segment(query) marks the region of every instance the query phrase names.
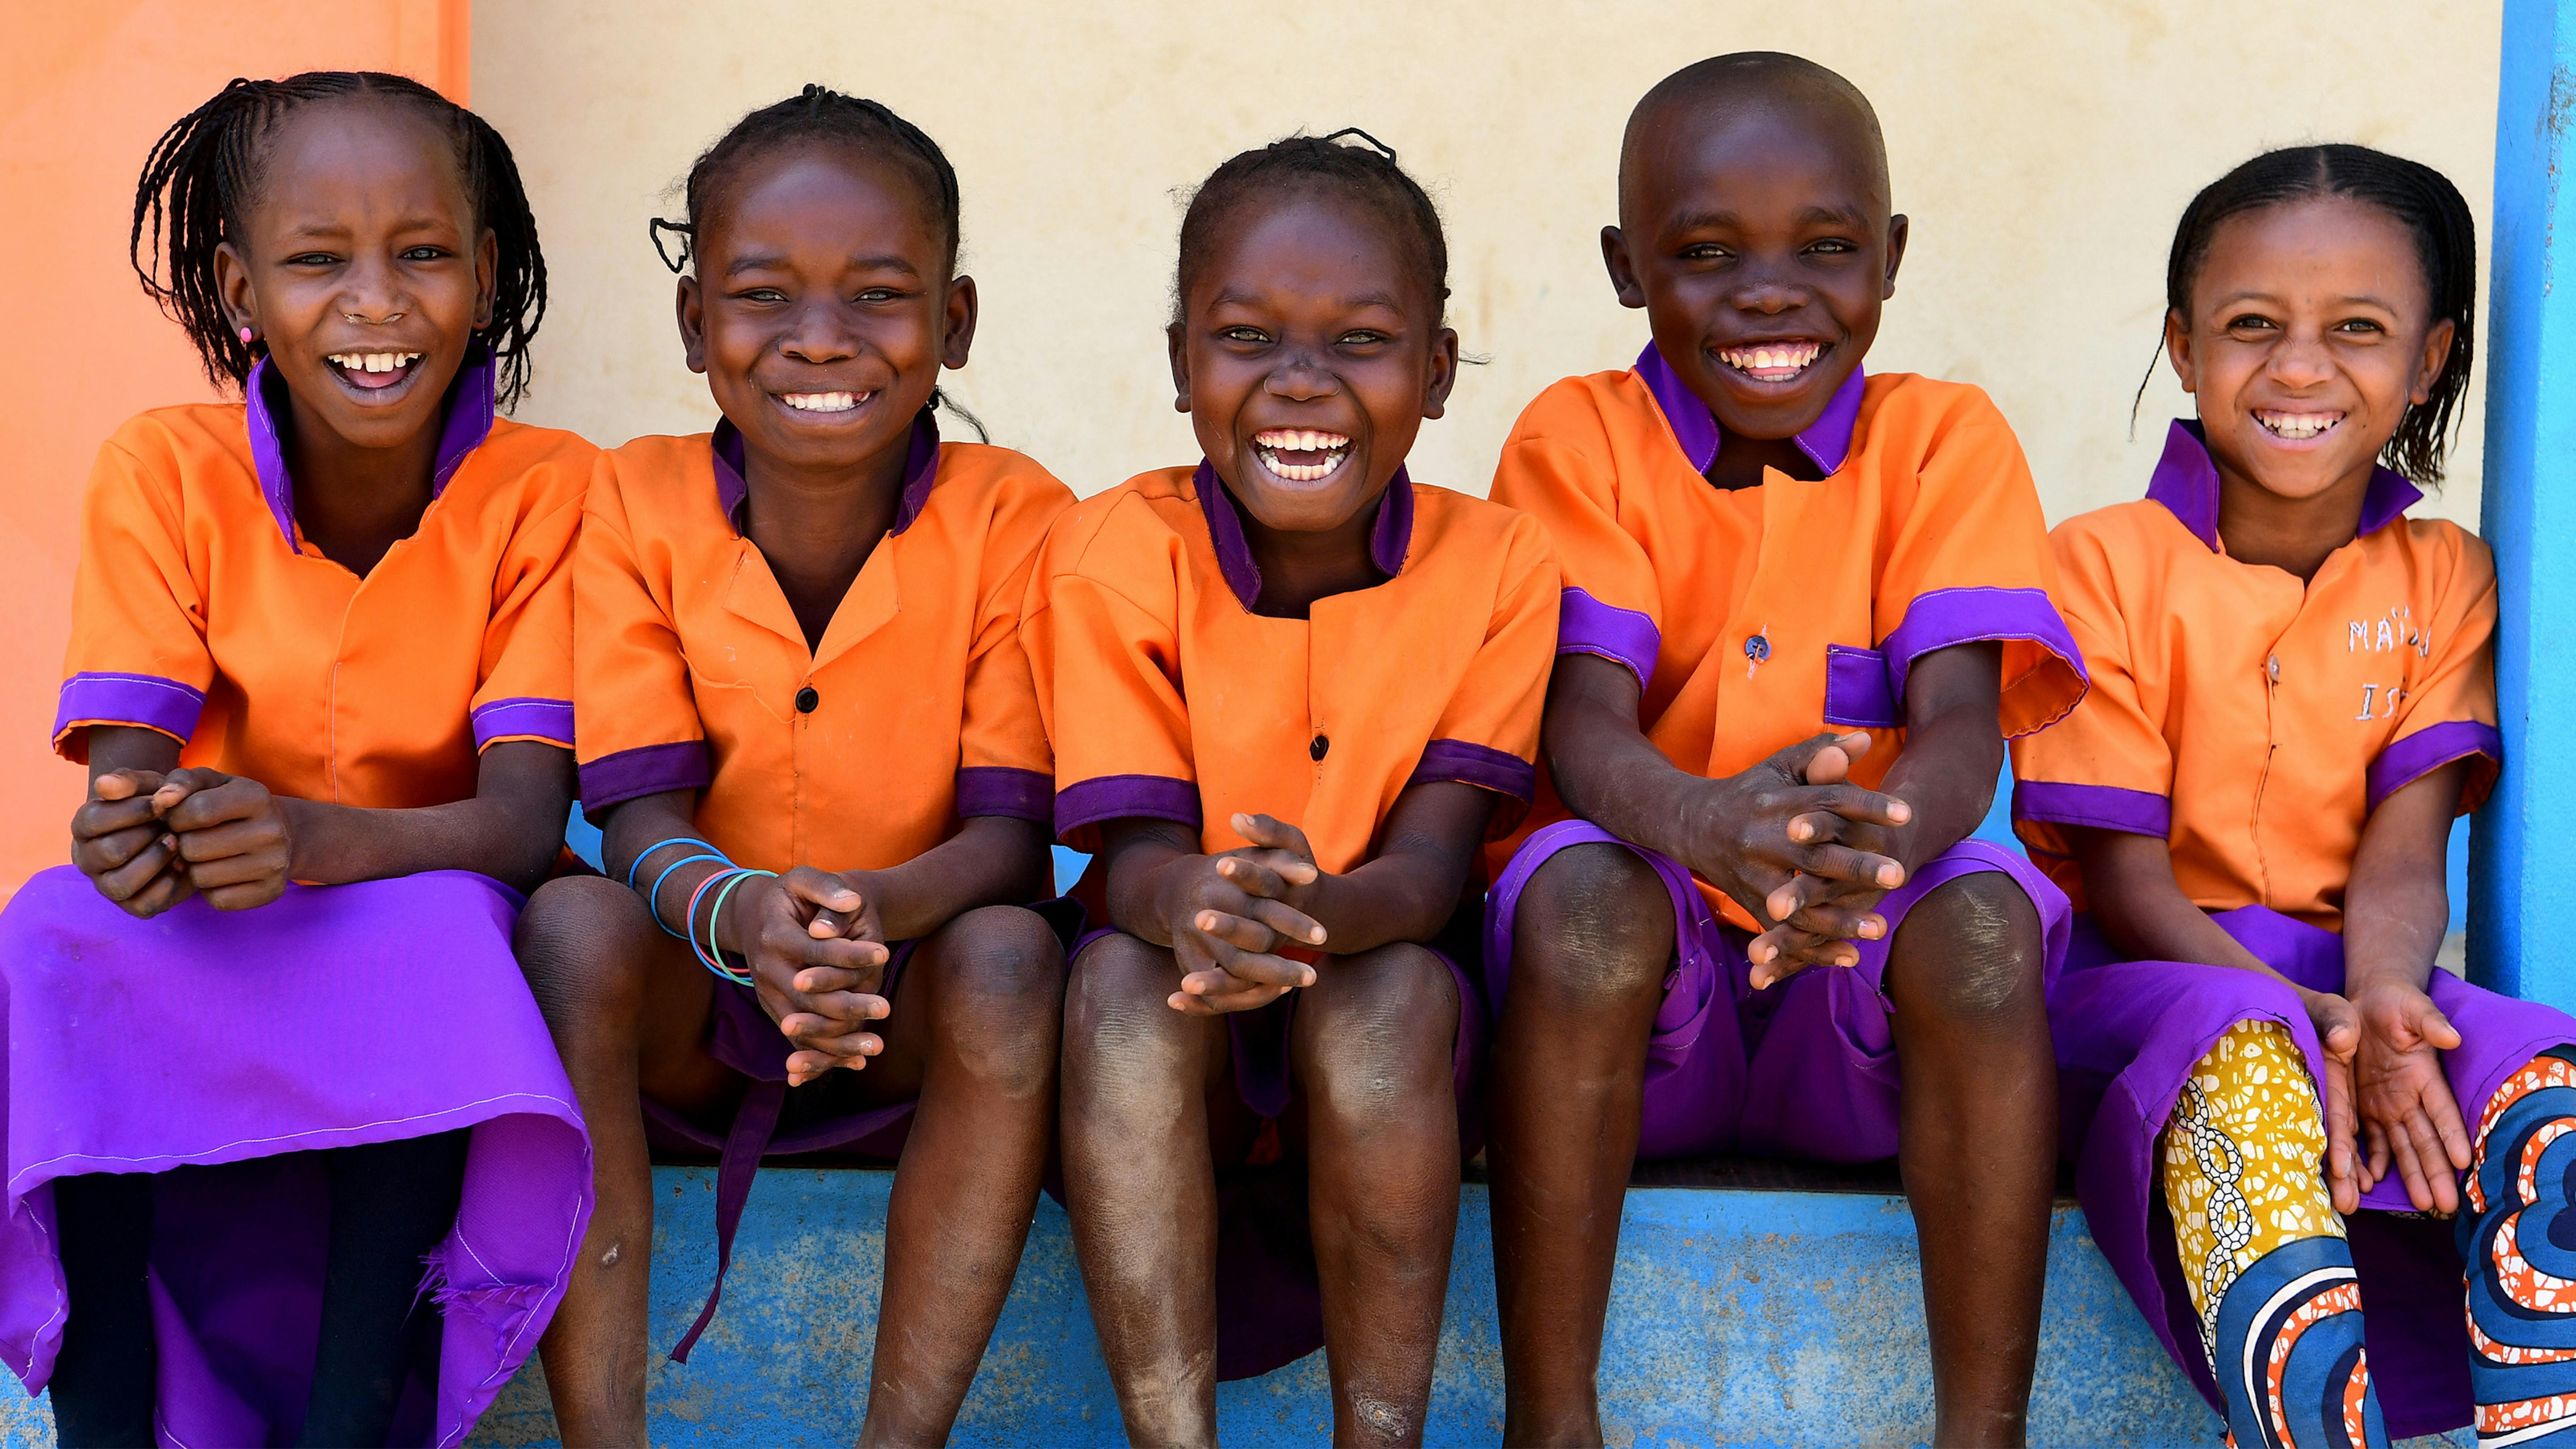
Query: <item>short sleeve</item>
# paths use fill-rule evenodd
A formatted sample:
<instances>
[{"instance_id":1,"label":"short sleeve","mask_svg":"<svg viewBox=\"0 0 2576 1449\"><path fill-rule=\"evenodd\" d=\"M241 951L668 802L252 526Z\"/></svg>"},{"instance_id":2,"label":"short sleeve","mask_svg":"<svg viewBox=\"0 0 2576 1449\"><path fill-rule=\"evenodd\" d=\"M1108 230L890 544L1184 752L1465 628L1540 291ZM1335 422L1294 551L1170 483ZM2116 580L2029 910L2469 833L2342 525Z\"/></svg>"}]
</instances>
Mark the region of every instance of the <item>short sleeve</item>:
<instances>
[{"instance_id":1,"label":"short sleeve","mask_svg":"<svg viewBox=\"0 0 2576 1449\"><path fill-rule=\"evenodd\" d=\"M502 742L529 741L571 749L574 744L574 557L591 463L550 460L537 470L547 475L542 486L533 482L525 515L510 540L496 574L492 616L485 630L481 680L472 703L471 720L478 751Z\"/></svg>"},{"instance_id":2,"label":"short sleeve","mask_svg":"<svg viewBox=\"0 0 2576 1449\"><path fill-rule=\"evenodd\" d=\"M2499 775L2502 756L2491 645L2498 609L2498 592L2491 552L2482 540L2442 525L2457 539L2457 554L2428 617L2415 630L2421 664L2413 685L2398 707L2395 734L2368 769L2367 804L2371 811L2401 787L2452 761L2469 758L2472 767L2457 810L2464 815L2486 801Z\"/></svg>"},{"instance_id":3,"label":"short sleeve","mask_svg":"<svg viewBox=\"0 0 2576 1449\"><path fill-rule=\"evenodd\" d=\"M1490 499L1537 519L1552 540L1561 575L1561 605L1554 653L1591 653L1623 664L1637 677L1642 692L1653 677L1661 641L1661 592L1648 553L1620 522L1615 471L1604 453L1598 457L1559 439L1524 435L1528 419L1501 452ZM1530 409L1534 413L1551 403L1545 395Z\"/></svg>"},{"instance_id":4,"label":"short sleeve","mask_svg":"<svg viewBox=\"0 0 2576 1449\"><path fill-rule=\"evenodd\" d=\"M668 608L668 579L649 579L643 569L614 456L603 454L595 470L573 556L573 685L581 803L587 813L643 795L706 787L712 781L712 759L697 710L681 641Z\"/></svg>"},{"instance_id":5,"label":"short sleeve","mask_svg":"<svg viewBox=\"0 0 2576 1449\"><path fill-rule=\"evenodd\" d=\"M115 440L101 448L84 501L70 640L52 735L53 746L66 760L88 763L87 727L105 725L150 728L185 743L194 731L215 670L205 636L205 599L190 569L178 499L175 459L156 467Z\"/></svg>"},{"instance_id":6,"label":"short sleeve","mask_svg":"<svg viewBox=\"0 0 2576 1449\"><path fill-rule=\"evenodd\" d=\"M1526 814L1535 792L1535 760L1550 665L1558 645L1561 573L1542 526L1527 516L1513 520L1504 572L1482 643L1470 661L1407 785L1450 780L1486 789L1503 797L1487 827L1489 839L1511 835Z\"/></svg>"},{"instance_id":7,"label":"short sleeve","mask_svg":"<svg viewBox=\"0 0 2576 1449\"><path fill-rule=\"evenodd\" d=\"M1183 562L1177 537L1104 540L1105 527L1079 506L1060 521L1032 583L1027 617L1021 632L1038 702L1055 757L1054 827L1060 841L1078 850L1098 851L1100 824L1115 819L1151 818L1178 821L1197 831L1203 824L1187 708L1179 682L1178 593ZM1141 509L1145 506L1128 495L1089 506Z\"/></svg>"},{"instance_id":8,"label":"short sleeve","mask_svg":"<svg viewBox=\"0 0 2576 1449\"><path fill-rule=\"evenodd\" d=\"M1007 816L1051 826L1054 816L1053 758L1020 626L1038 550L1048 523L1061 512L1070 495L1051 480L1041 496L1016 501L996 517L987 536L974 632L966 667L956 806L960 817Z\"/></svg>"},{"instance_id":9,"label":"short sleeve","mask_svg":"<svg viewBox=\"0 0 2576 1449\"><path fill-rule=\"evenodd\" d=\"M2000 724L2007 739L2032 733L2067 715L2086 691L2085 661L2052 598L2055 573L2036 487L2017 439L1983 393L1962 388L1973 401L1934 428L1917 468L1915 493L1880 571L1873 609L1892 700L1902 712L1912 663L1933 651L1969 642L2003 642Z\"/></svg>"},{"instance_id":10,"label":"short sleeve","mask_svg":"<svg viewBox=\"0 0 2576 1449\"><path fill-rule=\"evenodd\" d=\"M2015 782L2012 807L2016 833L2035 850L2060 856L2071 855L2060 827L2085 827L2167 838L2171 828L2172 750L2148 701L2148 685L2161 661L2138 658L2116 590L2107 541L2071 524L2053 538L2062 615L2089 671L2090 689L2067 715L2050 728L2012 741Z\"/></svg>"}]
</instances>

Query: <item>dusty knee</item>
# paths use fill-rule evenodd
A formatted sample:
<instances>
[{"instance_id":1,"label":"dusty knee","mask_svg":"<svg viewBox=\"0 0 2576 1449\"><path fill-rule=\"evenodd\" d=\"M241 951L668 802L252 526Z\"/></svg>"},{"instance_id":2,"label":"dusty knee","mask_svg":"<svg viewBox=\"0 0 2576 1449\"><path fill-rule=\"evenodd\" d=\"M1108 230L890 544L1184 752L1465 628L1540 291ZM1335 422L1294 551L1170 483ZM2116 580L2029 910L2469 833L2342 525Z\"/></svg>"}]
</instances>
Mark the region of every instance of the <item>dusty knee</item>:
<instances>
[{"instance_id":1,"label":"dusty knee","mask_svg":"<svg viewBox=\"0 0 2576 1449\"><path fill-rule=\"evenodd\" d=\"M2043 1011L2045 944L2035 905L2010 875L1990 871L1959 877L1934 888L1911 908L1891 945L1890 990L1902 1006L1910 1004L1948 1018L1972 1021Z\"/></svg>"},{"instance_id":2,"label":"dusty knee","mask_svg":"<svg viewBox=\"0 0 2576 1449\"><path fill-rule=\"evenodd\" d=\"M1295 1053L1309 1075L1309 1090L1319 1093L1344 1118L1405 1112L1417 1109L1420 1093L1449 1077L1460 1013L1465 1007L1447 963L1422 946L1399 944L1324 963L1317 984L1302 991L1297 1004Z\"/></svg>"},{"instance_id":3,"label":"dusty knee","mask_svg":"<svg viewBox=\"0 0 2576 1449\"><path fill-rule=\"evenodd\" d=\"M1559 851L1533 874L1516 907L1513 971L1515 983L1530 979L1573 1007L1613 1004L1639 995L1659 994L1674 947L1674 912L1662 877L1630 848L1605 842L1589 842Z\"/></svg>"},{"instance_id":4,"label":"dusty knee","mask_svg":"<svg viewBox=\"0 0 2576 1449\"><path fill-rule=\"evenodd\" d=\"M1180 1068L1185 1060L1190 1033L1201 1024L1166 1004L1178 987L1180 976L1170 951L1116 932L1094 942L1074 959L1065 988L1063 1012L1063 1052L1068 1088L1077 1088L1099 1077L1104 1085L1140 1071Z\"/></svg>"},{"instance_id":5,"label":"dusty knee","mask_svg":"<svg viewBox=\"0 0 2576 1449\"><path fill-rule=\"evenodd\" d=\"M982 908L960 917L942 932L939 1020L961 1064L1014 1090L1034 1090L1053 1076L1065 977L1061 947L1044 921L1029 910L1006 906Z\"/></svg>"},{"instance_id":6,"label":"dusty knee","mask_svg":"<svg viewBox=\"0 0 2576 1449\"><path fill-rule=\"evenodd\" d=\"M558 1032L588 1021L632 1021L641 1000L641 954L654 928L637 893L601 877L567 876L542 885L519 916L514 933L513 949L541 1010Z\"/></svg>"}]
</instances>

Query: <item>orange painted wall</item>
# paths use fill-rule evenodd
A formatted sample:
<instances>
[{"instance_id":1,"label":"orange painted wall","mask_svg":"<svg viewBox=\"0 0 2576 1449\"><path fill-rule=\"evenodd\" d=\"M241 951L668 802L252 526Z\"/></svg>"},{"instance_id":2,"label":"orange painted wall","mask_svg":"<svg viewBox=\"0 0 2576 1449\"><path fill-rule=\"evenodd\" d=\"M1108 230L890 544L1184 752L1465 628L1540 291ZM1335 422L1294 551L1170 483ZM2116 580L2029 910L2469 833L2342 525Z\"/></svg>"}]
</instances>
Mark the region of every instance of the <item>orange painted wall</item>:
<instances>
[{"instance_id":1,"label":"orange painted wall","mask_svg":"<svg viewBox=\"0 0 2576 1449\"><path fill-rule=\"evenodd\" d=\"M257 5L184 0L80 0L11 5L8 42L0 48L0 234L0 498L0 754L0 896L12 891L33 871L65 860L68 817L82 795L82 771L52 757L47 744L67 634L80 496L99 443L120 421L144 408L206 398L211 392L179 332L142 294L126 261L133 188L147 150L160 131L235 76L277 76L310 69L374 69L409 73L464 101L469 73L470 0L264 0Z\"/></svg>"}]
</instances>

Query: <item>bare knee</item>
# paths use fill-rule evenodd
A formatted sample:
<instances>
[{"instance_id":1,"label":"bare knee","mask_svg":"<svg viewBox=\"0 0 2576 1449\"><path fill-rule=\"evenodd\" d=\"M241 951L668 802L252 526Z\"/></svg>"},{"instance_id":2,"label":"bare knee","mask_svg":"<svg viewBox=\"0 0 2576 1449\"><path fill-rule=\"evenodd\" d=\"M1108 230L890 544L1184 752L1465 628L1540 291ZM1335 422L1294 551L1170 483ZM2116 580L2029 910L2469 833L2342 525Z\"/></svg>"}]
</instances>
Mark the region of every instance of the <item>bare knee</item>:
<instances>
[{"instance_id":1,"label":"bare knee","mask_svg":"<svg viewBox=\"0 0 2576 1449\"><path fill-rule=\"evenodd\" d=\"M1293 1050L1309 1091L1344 1120L1382 1118L1419 1110L1422 1094L1449 1080L1462 1000L1448 965L1425 947L1401 943L1328 961L1319 969L1317 985L1303 989L1298 1000Z\"/></svg>"},{"instance_id":2,"label":"bare knee","mask_svg":"<svg viewBox=\"0 0 2576 1449\"><path fill-rule=\"evenodd\" d=\"M1019 907L1000 906L977 909L956 919L939 934L940 980L937 987L939 1028L960 1066L1016 1096L1034 1094L1053 1082L1066 976L1061 947L1043 919Z\"/></svg>"},{"instance_id":3,"label":"bare knee","mask_svg":"<svg viewBox=\"0 0 2576 1449\"><path fill-rule=\"evenodd\" d=\"M1659 994L1674 947L1674 914L1666 887L1657 872L1629 848L1605 842L1588 842L1557 852L1535 872L1520 898L1515 919L1513 984L1542 987L1553 1005L1578 1010L1616 1007Z\"/></svg>"},{"instance_id":4,"label":"bare knee","mask_svg":"<svg viewBox=\"0 0 2576 1449\"><path fill-rule=\"evenodd\" d=\"M1891 945L1888 987L1900 1010L1911 1008L1965 1024L1990 1022L2043 1011L2045 944L2035 905L2009 875L1991 871L1958 877L1933 889L1908 912Z\"/></svg>"},{"instance_id":5,"label":"bare knee","mask_svg":"<svg viewBox=\"0 0 2576 1449\"><path fill-rule=\"evenodd\" d=\"M559 1033L592 1023L634 1023L643 997L643 952L650 947L654 927L638 895L613 881L591 876L566 876L542 885L519 916L514 935L514 951L547 1022Z\"/></svg>"},{"instance_id":6,"label":"bare knee","mask_svg":"<svg viewBox=\"0 0 2576 1449\"><path fill-rule=\"evenodd\" d=\"M1099 938L1073 960L1066 985L1063 1012L1063 1052L1067 1092L1132 1084L1144 1078L1179 1080L1189 1064L1192 1033L1205 1030L1203 1019L1183 1015L1167 1004L1181 979L1171 952L1120 932Z\"/></svg>"}]
</instances>

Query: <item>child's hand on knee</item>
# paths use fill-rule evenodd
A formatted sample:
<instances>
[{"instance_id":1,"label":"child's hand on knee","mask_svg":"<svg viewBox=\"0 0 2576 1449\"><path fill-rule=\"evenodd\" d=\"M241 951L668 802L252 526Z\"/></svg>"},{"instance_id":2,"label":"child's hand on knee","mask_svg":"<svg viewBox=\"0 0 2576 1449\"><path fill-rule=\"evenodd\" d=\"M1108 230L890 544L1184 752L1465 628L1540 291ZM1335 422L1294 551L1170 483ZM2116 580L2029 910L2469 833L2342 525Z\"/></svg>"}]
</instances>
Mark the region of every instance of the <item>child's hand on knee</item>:
<instances>
[{"instance_id":1,"label":"child's hand on knee","mask_svg":"<svg viewBox=\"0 0 2576 1449\"><path fill-rule=\"evenodd\" d=\"M2317 1083L2328 1141L2324 1167L2328 1190L2338 1213L2357 1211L2360 1194L2375 1185L2376 1178L2369 1174L2357 1146L2359 1127L2353 1077L2354 1056L2363 1031L2352 1003L2337 994L2308 991L2294 985L2309 1016L2324 1059L2325 1079Z\"/></svg>"},{"instance_id":2,"label":"child's hand on knee","mask_svg":"<svg viewBox=\"0 0 2576 1449\"><path fill-rule=\"evenodd\" d=\"M100 894L138 918L151 918L184 900L195 891L178 852L178 838L165 828L152 798L165 777L154 771L118 770L103 773L91 782L90 795L74 814L71 862L93 881Z\"/></svg>"},{"instance_id":3,"label":"child's hand on knee","mask_svg":"<svg viewBox=\"0 0 2576 1449\"><path fill-rule=\"evenodd\" d=\"M883 1051L883 1041L864 1024L890 1015L890 1005L879 992L891 953L884 941L876 901L848 877L799 866L778 877L753 879L725 903L734 928L728 933L742 943L759 1003L796 1048L786 1061L790 1085L800 1085L836 1068L863 1069L868 1058Z\"/></svg>"},{"instance_id":4,"label":"child's hand on knee","mask_svg":"<svg viewBox=\"0 0 2576 1449\"><path fill-rule=\"evenodd\" d=\"M2360 1023L2353 1067L2361 1134L2369 1155L2364 1168L2364 1190L2386 1176L2392 1160L2415 1209L2450 1216L2458 1210L2457 1176L2472 1163L2472 1140L2442 1069L2439 1052L2459 1047L2460 1035L2425 993L2407 982L2385 980L2369 984L2351 1003Z\"/></svg>"},{"instance_id":5,"label":"child's hand on knee","mask_svg":"<svg viewBox=\"0 0 2576 1449\"><path fill-rule=\"evenodd\" d=\"M1747 948L1756 988L1766 986L1810 965L1856 966L1860 955L1851 942L1883 936L1886 923L1869 909L1884 892L1904 883L1905 869L1888 851L1887 833L1913 819L1905 801L1848 783L1849 764L1870 748L1866 733L1823 734L1783 750L1739 776L1715 782L1728 796L1713 816L1720 837L1692 864L1749 912L1772 925Z\"/></svg>"},{"instance_id":6,"label":"child's hand on knee","mask_svg":"<svg viewBox=\"0 0 2576 1449\"><path fill-rule=\"evenodd\" d=\"M1168 997L1168 1005L1187 1014L1208 1015L1255 1009L1316 978L1312 966L1274 953L1282 942L1318 948L1327 940L1324 928L1295 904L1323 877L1304 834L1295 827L1262 815L1236 814L1231 823L1254 847L1209 858L1205 875L1180 894L1185 917L1171 934L1175 956L1184 973L1180 990Z\"/></svg>"}]
</instances>

